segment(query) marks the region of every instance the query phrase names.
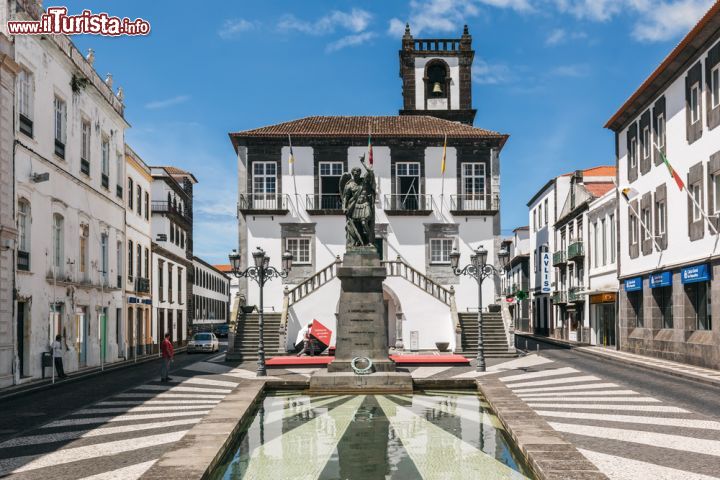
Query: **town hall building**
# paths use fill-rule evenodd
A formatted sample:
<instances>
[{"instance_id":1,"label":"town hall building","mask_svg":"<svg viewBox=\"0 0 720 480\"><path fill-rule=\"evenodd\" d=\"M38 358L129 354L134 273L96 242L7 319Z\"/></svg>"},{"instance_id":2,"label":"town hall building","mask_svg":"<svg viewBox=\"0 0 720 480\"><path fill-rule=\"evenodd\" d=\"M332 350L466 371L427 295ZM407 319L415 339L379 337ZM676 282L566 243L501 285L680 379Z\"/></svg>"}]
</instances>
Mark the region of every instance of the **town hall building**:
<instances>
[{"instance_id":1,"label":"town hall building","mask_svg":"<svg viewBox=\"0 0 720 480\"><path fill-rule=\"evenodd\" d=\"M378 184L375 225L376 248L389 273L384 283L389 346L406 350L435 350L437 342L447 342L453 351L470 350L470 333L462 331L463 316L477 317L478 288L474 278L454 276L450 263L450 253L456 247L461 254L461 265L469 263L472 252L481 246L488 250L488 263L498 264L500 224L499 203L500 153L509 135L472 126L476 112L472 105L471 70L474 53L467 26L459 39L415 39L407 26L399 55L403 94L402 108L397 116L314 116L229 134L238 158L238 193L239 249L243 269L253 264L252 253L259 246L269 254L272 265L280 266L282 254L288 250L295 257L289 277L267 282L264 293L266 317L274 313L280 317L279 345L265 345L269 353L281 353L293 346L301 328L316 319L334 331L341 285L334 273L345 252L345 221L338 187L342 174L360 166L363 154L369 163L369 134L372 140L372 164ZM240 279L240 290L249 305L259 305L259 291L256 282ZM500 278L483 282L484 305L496 304ZM500 345L505 354L512 347Z\"/></svg>"}]
</instances>

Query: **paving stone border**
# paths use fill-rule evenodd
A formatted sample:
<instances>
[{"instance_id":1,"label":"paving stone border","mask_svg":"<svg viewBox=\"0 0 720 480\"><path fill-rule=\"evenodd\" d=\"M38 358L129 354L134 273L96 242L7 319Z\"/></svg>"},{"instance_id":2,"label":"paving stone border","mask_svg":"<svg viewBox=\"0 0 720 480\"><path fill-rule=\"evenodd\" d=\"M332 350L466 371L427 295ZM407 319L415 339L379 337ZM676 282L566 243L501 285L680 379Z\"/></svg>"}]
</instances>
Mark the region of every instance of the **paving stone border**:
<instances>
[{"instance_id":1,"label":"paving stone border","mask_svg":"<svg viewBox=\"0 0 720 480\"><path fill-rule=\"evenodd\" d=\"M238 432L251 415L255 404L262 394L266 385L265 381L249 380L242 380L238 386L189 431L140 478L146 480L164 480L169 478L198 479L208 478L218 464L223 458Z\"/></svg>"},{"instance_id":2,"label":"paving stone border","mask_svg":"<svg viewBox=\"0 0 720 480\"><path fill-rule=\"evenodd\" d=\"M551 427L524 402L520 399L496 377L489 376L476 380L477 387L489 404L524 457L526 462L539 480L608 480L607 476L598 470L596 466L588 460L569 442Z\"/></svg>"}]
</instances>

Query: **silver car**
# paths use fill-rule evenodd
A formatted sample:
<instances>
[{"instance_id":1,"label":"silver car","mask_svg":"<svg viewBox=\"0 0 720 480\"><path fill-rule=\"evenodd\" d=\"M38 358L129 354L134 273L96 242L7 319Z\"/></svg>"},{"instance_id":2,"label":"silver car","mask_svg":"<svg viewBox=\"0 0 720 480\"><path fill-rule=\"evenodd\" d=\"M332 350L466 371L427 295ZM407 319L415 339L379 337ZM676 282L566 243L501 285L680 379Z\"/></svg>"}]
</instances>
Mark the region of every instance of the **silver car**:
<instances>
[{"instance_id":1,"label":"silver car","mask_svg":"<svg viewBox=\"0 0 720 480\"><path fill-rule=\"evenodd\" d=\"M210 353L219 351L219 342L217 337L212 333L196 333L188 343L187 349L188 353L201 352L210 352Z\"/></svg>"}]
</instances>

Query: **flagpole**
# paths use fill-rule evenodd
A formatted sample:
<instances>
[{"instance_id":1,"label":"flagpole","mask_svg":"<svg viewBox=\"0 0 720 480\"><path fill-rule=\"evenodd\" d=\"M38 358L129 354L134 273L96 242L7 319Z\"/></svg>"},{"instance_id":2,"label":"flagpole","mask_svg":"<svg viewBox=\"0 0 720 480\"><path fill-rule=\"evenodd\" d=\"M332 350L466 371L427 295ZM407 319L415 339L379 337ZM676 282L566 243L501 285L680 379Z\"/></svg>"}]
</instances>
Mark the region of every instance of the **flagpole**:
<instances>
[{"instance_id":1,"label":"flagpole","mask_svg":"<svg viewBox=\"0 0 720 480\"><path fill-rule=\"evenodd\" d=\"M641 217L631 203L626 197L627 202L634 215L638 218L639 223L643 228L650 238L652 238L654 246L656 247L658 251L662 251L662 250L657 242L657 240L645 223L643 222Z\"/></svg>"},{"instance_id":2,"label":"flagpole","mask_svg":"<svg viewBox=\"0 0 720 480\"><path fill-rule=\"evenodd\" d=\"M296 203L296 207L299 213L298 201L298 197L295 173L295 160L293 151L292 147L292 143L290 134L288 134L289 148L289 172L292 176L294 191L294 195Z\"/></svg>"},{"instance_id":3,"label":"flagpole","mask_svg":"<svg viewBox=\"0 0 720 480\"><path fill-rule=\"evenodd\" d=\"M695 197L691 193L689 189L685 186L684 190L685 190L687 196L689 197L693 204L698 210L709 225L716 236L718 234L718 230L712 222L709 217L709 216L701 206ZM664 161L667 162L667 158L664 153L654 141L653 146L660 152L663 157L665 157Z\"/></svg>"}]
</instances>

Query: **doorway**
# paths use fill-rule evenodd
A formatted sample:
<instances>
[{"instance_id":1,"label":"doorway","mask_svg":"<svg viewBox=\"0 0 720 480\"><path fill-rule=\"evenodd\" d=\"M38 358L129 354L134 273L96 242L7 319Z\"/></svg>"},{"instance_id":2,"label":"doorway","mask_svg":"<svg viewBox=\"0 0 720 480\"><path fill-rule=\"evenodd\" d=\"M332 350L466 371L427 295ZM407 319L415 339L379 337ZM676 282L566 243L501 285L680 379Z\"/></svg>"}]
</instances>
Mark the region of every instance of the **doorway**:
<instances>
[{"instance_id":1,"label":"doorway","mask_svg":"<svg viewBox=\"0 0 720 480\"><path fill-rule=\"evenodd\" d=\"M79 366L84 368L87 364L87 344L89 336L89 322L87 316L87 307L79 307L76 311L76 329L77 333L76 342L77 351L78 351Z\"/></svg>"},{"instance_id":2,"label":"doorway","mask_svg":"<svg viewBox=\"0 0 720 480\"><path fill-rule=\"evenodd\" d=\"M392 210L417 210L421 209L420 200L420 164L417 162L400 162L396 164L396 194L393 198Z\"/></svg>"},{"instance_id":3,"label":"doorway","mask_svg":"<svg viewBox=\"0 0 720 480\"><path fill-rule=\"evenodd\" d=\"M337 210L342 209L340 192L339 191L340 179L343 173L344 167L343 162L319 162L319 208Z\"/></svg>"},{"instance_id":4,"label":"doorway","mask_svg":"<svg viewBox=\"0 0 720 480\"><path fill-rule=\"evenodd\" d=\"M594 305L597 328L596 337L596 344L606 346L615 346L615 303L600 303Z\"/></svg>"},{"instance_id":5,"label":"doorway","mask_svg":"<svg viewBox=\"0 0 720 480\"><path fill-rule=\"evenodd\" d=\"M25 322L26 302L17 302L17 318L16 335L18 354L18 362L19 360L18 368L19 376L22 377L26 376L25 367Z\"/></svg>"},{"instance_id":6,"label":"doorway","mask_svg":"<svg viewBox=\"0 0 720 480\"><path fill-rule=\"evenodd\" d=\"M385 258L384 243L384 238L380 237L376 237L374 241L374 244L380 260L384 260Z\"/></svg>"}]
</instances>

